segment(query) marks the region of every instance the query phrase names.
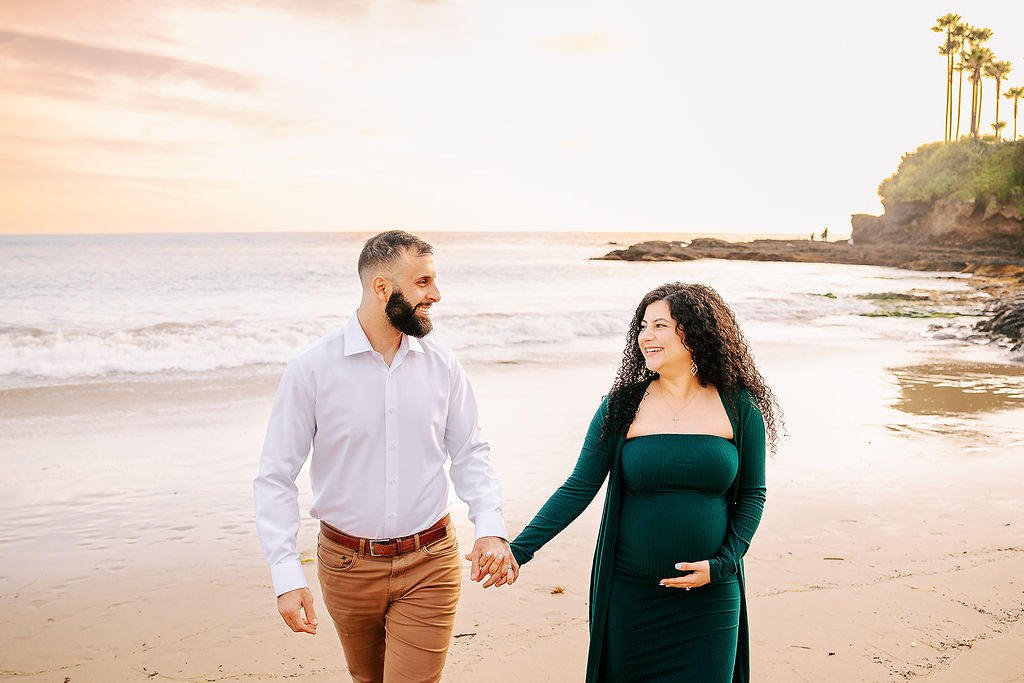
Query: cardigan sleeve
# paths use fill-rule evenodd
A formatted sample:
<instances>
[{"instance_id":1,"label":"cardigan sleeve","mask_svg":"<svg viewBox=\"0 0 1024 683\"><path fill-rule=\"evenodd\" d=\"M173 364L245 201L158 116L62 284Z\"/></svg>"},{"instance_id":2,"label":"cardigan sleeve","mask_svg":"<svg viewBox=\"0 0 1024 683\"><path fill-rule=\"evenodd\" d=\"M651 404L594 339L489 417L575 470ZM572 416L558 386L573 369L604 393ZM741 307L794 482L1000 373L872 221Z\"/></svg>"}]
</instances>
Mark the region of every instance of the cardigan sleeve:
<instances>
[{"instance_id":1,"label":"cardigan sleeve","mask_svg":"<svg viewBox=\"0 0 1024 683\"><path fill-rule=\"evenodd\" d=\"M737 488L735 502L731 505L726 537L717 554L709 559L711 582L737 573L740 560L746 552L760 521L766 497L765 476L765 427L763 417L750 396L744 392L736 401L741 418L739 422L740 434L735 435L741 448L739 455L739 479L736 483Z\"/></svg>"},{"instance_id":2,"label":"cardigan sleeve","mask_svg":"<svg viewBox=\"0 0 1024 683\"><path fill-rule=\"evenodd\" d=\"M565 482L555 491L529 524L510 545L517 562L524 564L533 558L536 552L580 515L593 500L608 475L611 461L611 437L601 438L602 426L607 409L606 398L593 418L585 438L581 452L573 472Z\"/></svg>"}]
</instances>

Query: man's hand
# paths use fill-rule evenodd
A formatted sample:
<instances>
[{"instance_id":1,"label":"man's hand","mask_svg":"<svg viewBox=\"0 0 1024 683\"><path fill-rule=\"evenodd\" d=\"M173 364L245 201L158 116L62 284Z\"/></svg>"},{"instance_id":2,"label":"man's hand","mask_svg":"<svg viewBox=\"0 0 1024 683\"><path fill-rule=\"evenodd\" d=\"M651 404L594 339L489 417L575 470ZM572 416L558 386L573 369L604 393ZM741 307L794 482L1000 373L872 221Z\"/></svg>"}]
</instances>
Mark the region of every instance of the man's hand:
<instances>
[{"instance_id":1,"label":"man's hand","mask_svg":"<svg viewBox=\"0 0 1024 683\"><path fill-rule=\"evenodd\" d=\"M471 554L464 555L471 563L471 580L478 582L488 577L482 588L514 583L519 576L519 566L512 554L509 544L504 539L493 536L479 538L475 543Z\"/></svg>"},{"instance_id":2,"label":"man's hand","mask_svg":"<svg viewBox=\"0 0 1024 683\"><path fill-rule=\"evenodd\" d=\"M278 609L286 624L295 632L303 632L315 635L318 623L313 606L313 596L310 590L304 587L284 593L278 597Z\"/></svg>"}]
</instances>

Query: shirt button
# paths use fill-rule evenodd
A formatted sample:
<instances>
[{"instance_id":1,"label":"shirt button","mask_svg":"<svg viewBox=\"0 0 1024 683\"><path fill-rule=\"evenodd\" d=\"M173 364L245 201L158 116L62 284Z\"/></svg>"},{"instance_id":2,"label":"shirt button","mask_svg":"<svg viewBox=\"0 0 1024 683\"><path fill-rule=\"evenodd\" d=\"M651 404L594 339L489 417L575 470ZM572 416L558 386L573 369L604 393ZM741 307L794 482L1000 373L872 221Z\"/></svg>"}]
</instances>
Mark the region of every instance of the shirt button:
<instances>
[{"instance_id":1,"label":"shirt button","mask_svg":"<svg viewBox=\"0 0 1024 683\"><path fill-rule=\"evenodd\" d=\"M397 516L396 515L392 513L393 514L389 514L388 517L389 519L393 519Z\"/></svg>"},{"instance_id":2,"label":"shirt button","mask_svg":"<svg viewBox=\"0 0 1024 683\"><path fill-rule=\"evenodd\" d=\"M390 408L386 411L390 414L392 414L395 412L394 408Z\"/></svg>"},{"instance_id":3,"label":"shirt button","mask_svg":"<svg viewBox=\"0 0 1024 683\"><path fill-rule=\"evenodd\" d=\"M395 450L395 444L394 446L393 444L388 446L388 450Z\"/></svg>"},{"instance_id":4,"label":"shirt button","mask_svg":"<svg viewBox=\"0 0 1024 683\"><path fill-rule=\"evenodd\" d=\"M391 485L395 485L396 484L396 480L391 480L387 482L389 483L387 484Z\"/></svg>"}]
</instances>

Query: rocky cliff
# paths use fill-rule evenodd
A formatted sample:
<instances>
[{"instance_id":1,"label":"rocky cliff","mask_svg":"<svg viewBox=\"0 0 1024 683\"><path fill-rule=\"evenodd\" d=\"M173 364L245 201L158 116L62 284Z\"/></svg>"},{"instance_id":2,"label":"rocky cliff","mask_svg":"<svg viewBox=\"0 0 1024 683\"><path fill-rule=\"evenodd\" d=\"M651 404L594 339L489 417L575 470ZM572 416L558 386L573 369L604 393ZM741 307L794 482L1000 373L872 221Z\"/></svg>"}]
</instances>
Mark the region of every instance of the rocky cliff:
<instances>
[{"instance_id":1,"label":"rocky cliff","mask_svg":"<svg viewBox=\"0 0 1024 683\"><path fill-rule=\"evenodd\" d=\"M1001 252L1008 256L1024 255L1024 217L1017 202L1000 203L993 197L984 203L945 196L930 202L885 202L883 215L855 214L851 216L852 236L855 245L921 245L975 249Z\"/></svg>"}]
</instances>

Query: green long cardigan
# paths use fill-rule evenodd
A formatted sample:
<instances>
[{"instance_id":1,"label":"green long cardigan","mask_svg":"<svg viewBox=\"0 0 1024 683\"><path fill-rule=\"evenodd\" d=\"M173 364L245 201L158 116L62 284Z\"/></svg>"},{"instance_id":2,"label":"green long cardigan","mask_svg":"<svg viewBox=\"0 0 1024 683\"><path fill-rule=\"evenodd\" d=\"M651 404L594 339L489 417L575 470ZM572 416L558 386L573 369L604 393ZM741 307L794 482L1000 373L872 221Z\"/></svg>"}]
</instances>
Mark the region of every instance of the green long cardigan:
<instances>
[{"instance_id":1,"label":"green long cardigan","mask_svg":"<svg viewBox=\"0 0 1024 683\"><path fill-rule=\"evenodd\" d=\"M627 430L611 424L610 436L602 441L600 435L609 404L606 396L592 420L574 471L510 545L520 566L531 560L539 549L567 526L586 509L609 474L609 482L592 569L590 599L590 641L586 678L586 683L597 683L605 634L611 579L615 561L622 492L621 454ZM718 553L709 560L712 582L736 573L740 588L740 612L737 654L733 683L746 683L749 679L749 634L742 557L748 548L761 517L765 499L764 463L765 459L765 432L763 418L748 391L742 390L733 395L733 411L723 398L723 404L730 419L739 456L738 472L729 492L732 502L726 538Z\"/></svg>"}]
</instances>

